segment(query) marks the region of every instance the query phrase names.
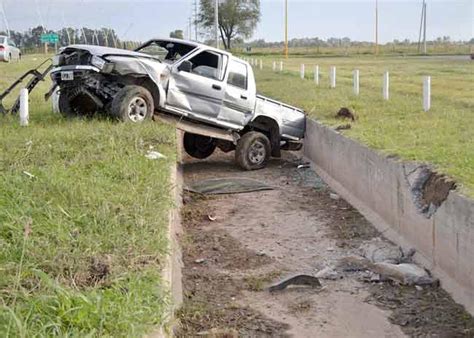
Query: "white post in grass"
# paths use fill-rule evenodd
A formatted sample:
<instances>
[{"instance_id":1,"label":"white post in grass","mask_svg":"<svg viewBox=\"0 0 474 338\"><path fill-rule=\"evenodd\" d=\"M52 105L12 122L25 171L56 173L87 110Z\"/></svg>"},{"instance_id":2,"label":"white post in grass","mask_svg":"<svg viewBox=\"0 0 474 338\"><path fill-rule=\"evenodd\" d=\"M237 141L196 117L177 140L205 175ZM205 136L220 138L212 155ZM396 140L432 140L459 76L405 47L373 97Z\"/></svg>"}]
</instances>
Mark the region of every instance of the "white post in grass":
<instances>
[{"instance_id":1,"label":"white post in grass","mask_svg":"<svg viewBox=\"0 0 474 338\"><path fill-rule=\"evenodd\" d=\"M20 125L23 126L28 126L29 118L29 94L28 89L24 88L20 90L20 111L19 115L20 119Z\"/></svg>"},{"instance_id":2,"label":"white post in grass","mask_svg":"<svg viewBox=\"0 0 474 338\"><path fill-rule=\"evenodd\" d=\"M273 61L273 65L272 69L275 73L276 69L276 61Z\"/></svg>"},{"instance_id":3,"label":"white post in grass","mask_svg":"<svg viewBox=\"0 0 474 338\"><path fill-rule=\"evenodd\" d=\"M353 71L353 90L355 95L359 95L359 70L357 69Z\"/></svg>"},{"instance_id":4,"label":"white post in grass","mask_svg":"<svg viewBox=\"0 0 474 338\"><path fill-rule=\"evenodd\" d=\"M280 72L283 72L283 61L280 61Z\"/></svg>"},{"instance_id":5,"label":"white post in grass","mask_svg":"<svg viewBox=\"0 0 474 338\"><path fill-rule=\"evenodd\" d=\"M260 63L259 64L260 70L263 70L263 61L264 60L260 59Z\"/></svg>"},{"instance_id":6,"label":"white post in grass","mask_svg":"<svg viewBox=\"0 0 474 338\"><path fill-rule=\"evenodd\" d=\"M319 85L319 65L317 65L315 66L314 75L314 80L316 85Z\"/></svg>"},{"instance_id":7,"label":"white post in grass","mask_svg":"<svg viewBox=\"0 0 474 338\"><path fill-rule=\"evenodd\" d=\"M330 87L332 88L336 88L336 68L335 66L331 66L330 69Z\"/></svg>"},{"instance_id":8,"label":"white post in grass","mask_svg":"<svg viewBox=\"0 0 474 338\"><path fill-rule=\"evenodd\" d=\"M425 76L423 79L423 108L425 112L429 111L431 106L431 77L429 76Z\"/></svg>"},{"instance_id":9,"label":"white post in grass","mask_svg":"<svg viewBox=\"0 0 474 338\"><path fill-rule=\"evenodd\" d=\"M301 79L305 79L305 65L303 64L301 64L300 75Z\"/></svg>"},{"instance_id":10,"label":"white post in grass","mask_svg":"<svg viewBox=\"0 0 474 338\"><path fill-rule=\"evenodd\" d=\"M383 81L383 99L385 100L389 100L389 73L387 70L384 74Z\"/></svg>"}]
</instances>

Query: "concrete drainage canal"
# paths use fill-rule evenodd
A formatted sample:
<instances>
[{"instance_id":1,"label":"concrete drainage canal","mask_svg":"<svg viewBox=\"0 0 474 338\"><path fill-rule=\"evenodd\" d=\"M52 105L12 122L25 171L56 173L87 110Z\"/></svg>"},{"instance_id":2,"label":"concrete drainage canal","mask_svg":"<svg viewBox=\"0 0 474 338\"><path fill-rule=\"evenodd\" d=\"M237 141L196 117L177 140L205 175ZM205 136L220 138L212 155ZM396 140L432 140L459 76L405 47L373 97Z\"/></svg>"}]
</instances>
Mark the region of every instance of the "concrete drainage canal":
<instances>
[{"instance_id":1,"label":"concrete drainage canal","mask_svg":"<svg viewBox=\"0 0 474 338\"><path fill-rule=\"evenodd\" d=\"M211 178L240 178L257 180L270 188L246 193L213 195L188 192L184 193L183 222L184 232L180 239L184 257L183 281L184 293L184 304L178 315L180 322L176 335L183 337L199 335L221 337L254 336L333 337L474 336L474 322L471 316L443 290L429 272L412 262L413 250L402 250L387 240L362 216L328 187L300 158L292 157L271 161L266 169L252 172L243 172L234 165L233 156L217 153L206 161L196 161L186 157L183 169L185 186Z\"/></svg>"}]
</instances>

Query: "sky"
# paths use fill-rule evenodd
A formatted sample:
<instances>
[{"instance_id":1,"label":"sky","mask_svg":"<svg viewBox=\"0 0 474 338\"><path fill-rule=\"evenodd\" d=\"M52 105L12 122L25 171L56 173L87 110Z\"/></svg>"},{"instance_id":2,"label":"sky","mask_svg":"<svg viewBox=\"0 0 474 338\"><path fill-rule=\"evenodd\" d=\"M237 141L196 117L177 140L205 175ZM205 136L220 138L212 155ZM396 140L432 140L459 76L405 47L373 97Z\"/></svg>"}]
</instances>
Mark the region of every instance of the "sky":
<instances>
[{"instance_id":1,"label":"sky","mask_svg":"<svg viewBox=\"0 0 474 338\"><path fill-rule=\"evenodd\" d=\"M64 26L97 28L106 26L114 28L122 39L145 41L153 37L169 36L169 32L178 29L184 29L193 10L193 0L60 0L1 0L11 30L23 30L43 23L48 29L58 29ZM375 0L289 0L289 38L317 37L325 39L332 37L348 37L352 40L372 41L374 37ZM446 35L455 40L470 40L474 35L474 0L427 0L427 40ZM422 0L379 0L379 39L382 43L407 38L413 41L418 40ZM252 39L264 39L268 41L282 41L284 37L284 0L261 0L261 20ZM0 19L0 30L5 30L5 23Z\"/></svg>"}]
</instances>

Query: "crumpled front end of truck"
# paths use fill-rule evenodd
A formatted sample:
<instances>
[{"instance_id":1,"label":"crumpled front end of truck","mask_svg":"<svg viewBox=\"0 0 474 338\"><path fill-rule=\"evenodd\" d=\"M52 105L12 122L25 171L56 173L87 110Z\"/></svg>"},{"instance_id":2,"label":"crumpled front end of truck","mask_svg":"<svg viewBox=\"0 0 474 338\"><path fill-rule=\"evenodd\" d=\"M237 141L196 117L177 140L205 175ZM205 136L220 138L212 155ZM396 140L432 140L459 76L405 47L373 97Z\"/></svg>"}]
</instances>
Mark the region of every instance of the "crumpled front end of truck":
<instances>
[{"instance_id":1,"label":"crumpled front end of truck","mask_svg":"<svg viewBox=\"0 0 474 338\"><path fill-rule=\"evenodd\" d=\"M138 86L147 91L153 99L153 107L158 107L163 103L159 101L164 99L163 88L168 77L169 70L167 66L161 62L133 52L104 48L108 54L97 48L87 46L73 47L66 48L53 58L53 67L51 74L53 85L53 95L58 95L52 100L58 102L58 109L65 116L76 115L88 116L97 113L116 114L112 109L115 97L122 93L125 87Z\"/></svg>"}]
</instances>

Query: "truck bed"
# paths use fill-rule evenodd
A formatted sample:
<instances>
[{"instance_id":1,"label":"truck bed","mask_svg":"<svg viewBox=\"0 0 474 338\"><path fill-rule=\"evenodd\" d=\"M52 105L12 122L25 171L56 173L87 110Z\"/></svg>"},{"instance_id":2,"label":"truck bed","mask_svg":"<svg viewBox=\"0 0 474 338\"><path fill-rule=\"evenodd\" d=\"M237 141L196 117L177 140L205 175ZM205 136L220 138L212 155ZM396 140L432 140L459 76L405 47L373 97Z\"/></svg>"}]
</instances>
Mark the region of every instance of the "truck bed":
<instances>
[{"instance_id":1,"label":"truck bed","mask_svg":"<svg viewBox=\"0 0 474 338\"><path fill-rule=\"evenodd\" d=\"M300 109L276 100L260 95L256 95L255 118L260 115L273 116L279 123L281 130L281 135L282 139L299 140L304 137L306 116L304 111Z\"/></svg>"}]
</instances>

